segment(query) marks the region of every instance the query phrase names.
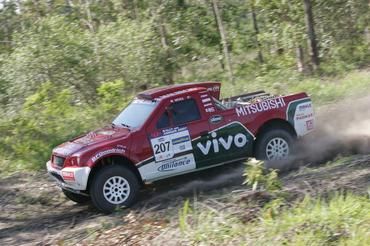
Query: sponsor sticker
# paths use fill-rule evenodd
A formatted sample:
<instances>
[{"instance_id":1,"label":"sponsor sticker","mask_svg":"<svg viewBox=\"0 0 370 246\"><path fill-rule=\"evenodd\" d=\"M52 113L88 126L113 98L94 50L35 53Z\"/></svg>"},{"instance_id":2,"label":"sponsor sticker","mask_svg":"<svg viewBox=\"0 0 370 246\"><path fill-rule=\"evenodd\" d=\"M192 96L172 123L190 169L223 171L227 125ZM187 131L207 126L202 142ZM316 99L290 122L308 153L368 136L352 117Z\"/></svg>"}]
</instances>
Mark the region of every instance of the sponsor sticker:
<instances>
[{"instance_id":1,"label":"sponsor sticker","mask_svg":"<svg viewBox=\"0 0 370 246\"><path fill-rule=\"evenodd\" d=\"M189 141L190 140L189 136L183 136L178 138L172 139L172 144L174 144L174 145Z\"/></svg>"},{"instance_id":2,"label":"sponsor sticker","mask_svg":"<svg viewBox=\"0 0 370 246\"><path fill-rule=\"evenodd\" d=\"M176 98L169 101L172 102L170 103L177 102L185 100L186 99L182 97L178 97L180 98Z\"/></svg>"},{"instance_id":3,"label":"sponsor sticker","mask_svg":"<svg viewBox=\"0 0 370 246\"><path fill-rule=\"evenodd\" d=\"M313 117L313 113L308 113L310 114L298 114L295 116L295 120L301 120L309 118L312 118Z\"/></svg>"},{"instance_id":4,"label":"sponsor sticker","mask_svg":"<svg viewBox=\"0 0 370 246\"><path fill-rule=\"evenodd\" d=\"M211 102L211 99L209 98L205 98L201 100L203 101L201 102L206 103Z\"/></svg>"},{"instance_id":5,"label":"sponsor sticker","mask_svg":"<svg viewBox=\"0 0 370 246\"><path fill-rule=\"evenodd\" d=\"M216 124L223 120L223 116L219 115L214 115L210 117L209 122L212 124Z\"/></svg>"},{"instance_id":6,"label":"sponsor sticker","mask_svg":"<svg viewBox=\"0 0 370 246\"><path fill-rule=\"evenodd\" d=\"M205 108L205 110L207 113L211 113L215 112L215 108L213 107L208 107L210 108Z\"/></svg>"},{"instance_id":7,"label":"sponsor sticker","mask_svg":"<svg viewBox=\"0 0 370 246\"><path fill-rule=\"evenodd\" d=\"M75 181L75 179L74 172L72 172L62 171L62 176L65 181Z\"/></svg>"},{"instance_id":8,"label":"sponsor sticker","mask_svg":"<svg viewBox=\"0 0 370 246\"><path fill-rule=\"evenodd\" d=\"M208 91L218 92L220 90L220 86L216 85L212 86L214 87L208 87L207 90Z\"/></svg>"},{"instance_id":9,"label":"sponsor sticker","mask_svg":"<svg viewBox=\"0 0 370 246\"><path fill-rule=\"evenodd\" d=\"M260 112L268 111L268 110L281 108L285 106L286 104L284 100L284 98L281 97L277 98L270 99L257 103L246 105L245 105L235 108L237 116L245 116L254 114Z\"/></svg>"},{"instance_id":10,"label":"sponsor sticker","mask_svg":"<svg viewBox=\"0 0 370 246\"><path fill-rule=\"evenodd\" d=\"M99 152L90 159L94 162L98 160L100 158L106 155L117 153L120 153L121 154L125 152L125 150L121 148L112 148L114 149L110 149Z\"/></svg>"},{"instance_id":11,"label":"sponsor sticker","mask_svg":"<svg viewBox=\"0 0 370 246\"><path fill-rule=\"evenodd\" d=\"M136 98L135 98L132 103L148 104L150 105L155 104L156 104L156 102L151 100L147 100Z\"/></svg>"},{"instance_id":12,"label":"sponsor sticker","mask_svg":"<svg viewBox=\"0 0 370 246\"><path fill-rule=\"evenodd\" d=\"M139 168L139 172L145 181L160 179L161 177L174 175L178 173L181 173L195 169L196 167L194 156L192 153L184 155L167 160L161 161L159 162L153 161Z\"/></svg>"},{"instance_id":13,"label":"sponsor sticker","mask_svg":"<svg viewBox=\"0 0 370 246\"><path fill-rule=\"evenodd\" d=\"M181 167L183 167L191 164L192 160L189 158L185 156L180 158L174 159L172 160L160 165L157 169L160 172L164 172L173 171Z\"/></svg>"},{"instance_id":14,"label":"sponsor sticker","mask_svg":"<svg viewBox=\"0 0 370 246\"><path fill-rule=\"evenodd\" d=\"M293 125L295 129L298 136L302 136L314 129L314 115L312 103L309 99L305 98L306 99L295 100L297 101L290 102L287 111L287 118Z\"/></svg>"},{"instance_id":15,"label":"sponsor sticker","mask_svg":"<svg viewBox=\"0 0 370 246\"><path fill-rule=\"evenodd\" d=\"M301 111L305 111L307 109L311 109L312 107L312 103L306 103L308 104L303 104L298 106L298 110Z\"/></svg>"},{"instance_id":16,"label":"sponsor sticker","mask_svg":"<svg viewBox=\"0 0 370 246\"><path fill-rule=\"evenodd\" d=\"M309 131L314 129L314 126L313 119L306 121L306 129Z\"/></svg>"},{"instance_id":17,"label":"sponsor sticker","mask_svg":"<svg viewBox=\"0 0 370 246\"><path fill-rule=\"evenodd\" d=\"M208 140L204 143L199 142L197 145L198 149L199 148L203 155L207 155L212 152L215 153L219 153L221 148L227 151L228 150L233 146L240 148L244 147L248 142L247 136L246 135L242 133L238 133L235 135L228 135L226 139L222 137L217 138L217 133L212 131L211 136L211 140Z\"/></svg>"},{"instance_id":18,"label":"sponsor sticker","mask_svg":"<svg viewBox=\"0 0 370 246\"><path fill-rule=\"evenodd\" d=\"M159 100L160 100L164 98L168 98L169 97L178 95L186 92L190 92L196 90L196 88L188 88L190 89L186 89L173 92L160 96L154 99Z\"/></svg>"}]
</instances>

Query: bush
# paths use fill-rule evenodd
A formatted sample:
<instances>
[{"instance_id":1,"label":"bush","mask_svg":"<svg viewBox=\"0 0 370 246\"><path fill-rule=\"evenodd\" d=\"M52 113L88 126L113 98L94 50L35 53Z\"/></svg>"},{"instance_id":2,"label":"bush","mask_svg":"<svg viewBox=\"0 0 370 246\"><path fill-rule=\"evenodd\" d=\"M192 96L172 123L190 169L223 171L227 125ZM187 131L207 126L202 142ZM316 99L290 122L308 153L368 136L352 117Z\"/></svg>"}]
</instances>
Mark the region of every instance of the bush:
<instances>
[{"instance_id":1,"label":"bush","mask_svg":"<svg viewBox=\"0 0 370 246\"><path fill-rule=\"evenodd\" d=\"M253 191L260 190L275 191L281 189L281 184L279 180L278 179L278 175L276 170L265 170L264 167L264 162L262 161L252 160L253 161L249 161L245 164L247 165L244 174L245 178L246 176L245 184L252 186Z\"/></svg>"},{"instance_id":2,"label":"bush","mask_svg":"<svg viewBox=\"0 0 370 246\"><path fill-rule=\"evenodd\" d=\"M0 133L2 137L0 140L0 153L12 164L5 167L8 171L25 168L28 169L38 169L43 167L50 156L52 148L70 139L104 124L122 109L130 98L124 98L123 93L125 85L123 81L116 81L104 83L97 89L98 99L98 103L94 105L90 105L82 104L73 100L72 90L67 88L63 89L56 87L50 82L42 84L38 91L25 99L25 102L21 110L13 118L0 120Z\"/></svg>"}]
</instances>

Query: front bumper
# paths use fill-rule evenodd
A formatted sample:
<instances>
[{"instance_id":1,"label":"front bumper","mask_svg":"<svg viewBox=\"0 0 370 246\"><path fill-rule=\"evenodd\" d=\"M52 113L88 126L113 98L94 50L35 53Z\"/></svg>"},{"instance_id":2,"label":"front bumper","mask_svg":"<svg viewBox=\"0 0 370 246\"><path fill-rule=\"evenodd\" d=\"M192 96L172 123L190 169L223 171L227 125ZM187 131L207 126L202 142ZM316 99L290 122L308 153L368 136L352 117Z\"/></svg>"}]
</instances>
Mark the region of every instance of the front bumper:
<instances>
[{"instance_id":1,"label":"front bumper","mask_svg":"<svg viewBox=\"0 0 370 246\"><path fill-rule=\"evenodd\" d=\"M46 164L47 170L49 175L54 178L54 179L60 187L66 189L70 189L78 191L83 191L87 189L87 185L88 179L91 169L92 168L86 167L68 167L61 169L57 169L52 166L50 161L49 160Z\"/></svg>"}]
</instances>

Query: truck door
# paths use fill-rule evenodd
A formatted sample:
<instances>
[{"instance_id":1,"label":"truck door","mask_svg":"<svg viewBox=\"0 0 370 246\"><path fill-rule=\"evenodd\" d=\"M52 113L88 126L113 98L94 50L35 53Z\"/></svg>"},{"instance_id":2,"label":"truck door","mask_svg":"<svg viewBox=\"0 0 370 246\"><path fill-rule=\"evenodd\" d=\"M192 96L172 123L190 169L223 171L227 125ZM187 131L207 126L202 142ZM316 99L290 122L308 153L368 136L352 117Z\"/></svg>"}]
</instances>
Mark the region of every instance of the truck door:
<instances>
[{"instance_id":1,"label":"truck door","mask_svg":"<svg viewBox=\"0 0 370 246\"><path fill-rule=\"evenodd\" d=\"M218 104L218 102L207 94L202 95L203 100L209 98L209 100L205 100L213 106L207 106L207 108L211 108L211 110L206 110L206 116L208 120L210 130L209 137L209 141L207 144L212 147L208 149L205 143L200 143L202 147L203 153L207 152L214 164L220 164L244 158L248 156L251 156L253 148L253 136L244 125L239 122L235 116L235 111L232 109L228 109Z\"/></svg>"},{"instance_id":2,"label":"truck door","mask_svg":"<svg viewBox=\"0 0 370 246\"><path fill-rule=\"evenodd\" d=\"M140 173L144 176L146 180L154 180L176 175L176 174L189 172L197 168L206 161L202 159L200 163L196 158L194 151L193 140L198 139L206 138L209 131L208 121L204 117L204 113L198 107L195 95L163 102L157 115L147 129L147 135L153 151L153 161L146 165L140 167Z\"/></svg>"}]
</instances>

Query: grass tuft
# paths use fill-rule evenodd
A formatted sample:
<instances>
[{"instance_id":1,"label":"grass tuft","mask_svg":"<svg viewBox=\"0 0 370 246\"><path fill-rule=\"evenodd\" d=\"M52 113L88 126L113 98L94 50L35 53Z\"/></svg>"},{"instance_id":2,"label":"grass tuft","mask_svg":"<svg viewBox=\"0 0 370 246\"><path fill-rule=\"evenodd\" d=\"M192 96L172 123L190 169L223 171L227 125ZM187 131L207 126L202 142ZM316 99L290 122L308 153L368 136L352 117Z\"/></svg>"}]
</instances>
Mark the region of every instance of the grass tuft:
<instances>
[{"instance_id":1,"label":"grass tuft","mask_svg":"<svg viewBox=\"0 0 370 246\"><path fill-rule=\"evenodd\" d=\"M190 244L213 245L228 245L232 244L257 245L370 245L370 202L369 198L352 194L339 193L335 193L327 198L312 198L308 195L300 202L296 204L286 204L284 200L280 199L276 199L271 202L266 204L259 214L259 218L248 223L243 222L241 219L242 210L238 210L239 213L234 213L230 211L222 211L211 208L200 203L196 204L192 210L187 210L187 219L181 221L187 225L182 225L182 242L186 242Z\"/></svg>"}]
</instances>

